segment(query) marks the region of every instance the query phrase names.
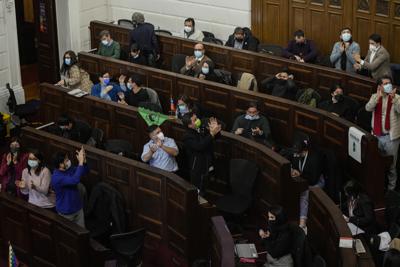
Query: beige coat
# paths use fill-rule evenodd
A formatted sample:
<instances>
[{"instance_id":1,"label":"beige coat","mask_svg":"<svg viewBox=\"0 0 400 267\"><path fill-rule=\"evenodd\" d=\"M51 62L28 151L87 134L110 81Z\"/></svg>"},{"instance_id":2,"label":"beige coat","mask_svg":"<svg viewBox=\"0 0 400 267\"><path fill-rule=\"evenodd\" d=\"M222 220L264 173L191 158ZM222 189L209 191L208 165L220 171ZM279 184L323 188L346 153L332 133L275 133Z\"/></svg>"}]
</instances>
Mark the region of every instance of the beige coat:
<instances>
[{"instance_id":1,"label":"beige coat","mask_svg":"<svg viewBox=\"0 0 400 267\"><path fill-rule=\"evenodd\" d=\"M390 128L389 133L391 141L392 140L398 139L400 136L400 96L396 94L394 98L392 103L392 107L390 113ZM378 96L377 94L373 94L368 102L365 107L367 111L372 112L373 112L372 120L371 123L373 129L374 123L375 109L378 102Z\"/></svg>"},{"instance_id":2,"label":"beige coat","mask_svg":"<svg viewBox=\"0 0 400 267\"><path fill-rule=\"evenodd\" d=\"M365 57L363 68L367 69L370 71L371 75L375 80L384 76L392 76L391 72L390 63L390 56L387 50L382 46L381 46L376 53L374 57L372 62L370 62L371 52L372 51L368 51L366 58Z\"/></svg>"},{"instance_id":3,"label":"beige coat","mask_svg":"<svg viewBox=\"0 0 400 267\"><path fill-rule=\"evenodd\" d=\"M86 92L91 93L91 89L93 85L93 84L88 73L83 69L77 66L78 65L73 65L65 77L65 86L66 86L71 89L76 89L78 88Z\"/></svg>"}]
</instances>

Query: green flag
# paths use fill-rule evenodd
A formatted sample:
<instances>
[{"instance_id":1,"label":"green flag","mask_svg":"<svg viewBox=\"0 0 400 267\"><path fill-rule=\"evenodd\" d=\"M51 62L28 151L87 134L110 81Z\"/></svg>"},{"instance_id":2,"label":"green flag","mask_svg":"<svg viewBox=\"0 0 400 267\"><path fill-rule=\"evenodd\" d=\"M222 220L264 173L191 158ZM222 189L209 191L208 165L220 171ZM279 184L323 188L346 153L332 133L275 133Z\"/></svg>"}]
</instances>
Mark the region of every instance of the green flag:
<instances>
[{"instance_id":1,"label":"green flag","mask_svg":"<svg viewBox=\"0 0 400 267\"><path fill-rule=\"evenodd\" d=\"M148 126L155 125L160 126L164 121L168 120L169 117L166 115L140 107L138 110L140 114L147 124Z\"/></svg>"}]
</instances>

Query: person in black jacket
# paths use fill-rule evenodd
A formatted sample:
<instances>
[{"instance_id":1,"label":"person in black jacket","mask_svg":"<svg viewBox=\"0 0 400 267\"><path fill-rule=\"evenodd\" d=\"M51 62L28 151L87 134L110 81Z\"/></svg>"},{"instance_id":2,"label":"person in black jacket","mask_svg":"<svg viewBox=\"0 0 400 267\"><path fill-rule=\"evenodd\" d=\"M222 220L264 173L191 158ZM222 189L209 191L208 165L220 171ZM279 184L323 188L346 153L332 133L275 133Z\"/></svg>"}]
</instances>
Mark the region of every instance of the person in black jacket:
<instances>
[{"instance_id":1,"label":"person in black jacket","mask_svg":"<svg viewBox=\"0 0 400 267\"><path fill-rule=\"evenodd\" d=\"M198 75L197 78L201 79L202 80L206 80L216 82L220 82L220 80L219 78L214 71L214 64L212 61L208 60L209 61L205 61L202 66L201 71Z\"/></svg>"},{"instance_id":2,"label":"person in black jacket","mask_svg":"<svg viewBox=\"0 0 400 267\"><path fill-rule=\"evenodd\" d=\"M267 230L259 229L259 235L262 239L262 243L267 251L267 261L264 267L284 267L293 267L294 265L293 259L291 255L292 239L292 234L288 226L287 218L286 217L281 206L273 206L269 209L268 213Z\"/></svg>"},{"instance_id":3,"label":"person in black jacket","mask_svg":"<svg viewBox=\"0 0 400 267\"><path fill-rule=\"evenodd\" d=\"M221 131L221 126L214 117L208 120L208 127L198 119L195 113L190 112L183 115L182 122L187 129L183 139L184 147L186 154L191 181L197 188L200 194L204 194L205 190L204 185L204 179L213 169L213 142L215 138Z\"/></svg>"},{"instance_id":4,"label":"person in black jacket","mask_svg":"<svg viewBox=\"0 0 400 267\"><path fill-rule=\"evenodd\" d=\"M232 47L238 49L248 50L253 51L257 51L257 41L249 34L246 35L244 29L240 27L236 27L233 34L229 36L228 40L225 44L225 46Z\"/></svg>"},{"instance_id":5,"label":"person in black jacket","mask_svg":"<svg viewBox=\"0 0 400 267\"><path fill-rule=\"evenodd\" d=\"M183 94L178 97L177 104L176 112L177 118L182 119L185 114L191 112L195 113L197 117L201 120L205 119L206 118L214 117L214 114L210 111L204 108L201 104L193 102L187 95Z\"/></svg>"},{"instance_id":6,"label":"person in black jacket","mask_svg":"<svg viewBox=\"0 0 400 267\"><path fill-rule=\"evenodd\" d=\"M155 66L156 61L159 59L160 55L158 41L154 30L154 26L149 23L145 23L145 19L143 14L138 12L134 12L132 16L132 21L134 25L134 29L130 33L130 40L129 47L131 47L133 43L137 43L139 49L147 60L148 66Z\"/></svg>"},{"instance_id":7,"label":"person in black jacket","mask_svg":"<svg viewBox=\"0 0 400 267\"><path fill-rule=\"evenodd\" d=\"M274 77L265 79L261 83L261 88L268 94L269 94L291 100L296 101L297 90L295 82L293 81L294 77L293 75L289 73L288 69L283 69L282 72L276 74Z\"/></svg>"},{"instance_id":8,"label":"person in black jacket","mask_svg":"<svg viewBox=\"0 0 400 267\"><path fill-rule=\"evenodd\" d=\"M331 88L331 94L332 98L323 102L319 104L319 108L327 111L337 116L342 117L350 121L354 120L355 113L354 110L358 107L352 107L352 105L347 100L344 96L344 92L340 84L334 84Z\"/></svg>"},{"instance_id":9,"label":"person in black jacket","mask_svg":"<svg viewBox=\"0 0 400 267\"><path fill-rule=\"evenodd\" d=\"M363 192L361 186L356 182L351 180L345 185L344 189L346 200L342 208L343 215L346 221L352 223L357 226L364 231L366 236L369 237L376 232L376 223L374 209L374 204L370 198Z\"/></svg>"},{"instance_id":10,"label":"person in black jacket","mask_svg":"<svg viewBox=\"0 0 400 267\"><path fill-rule=\"evenodd\" d=\"M53 133L61 136L68 139L84 144L86 144L89 139L91 136L92 129L91 128L88 124L82 121L72 119L67 115L63 115L58 118L57 126L58 126L60 130L58 131L54 131Z\"/></svg>"},{"instance_id":11,"label":"person in black jacket","mask_svg":"<svg viewBox=\"0 0 400 267\"><path fill-rule=\"evenodd\" d=\"M133 43L130 48L129 61L130 62L136 64L143 65L147 65L147 61L145 57L142 54L137 43Z\"/></svg>"},{"instance_id":12,"label":"person in black jacket","mask_svg":"<svg viewBox=\"0 0 400 267\"><path fill-rule=\"evenodd\" d=\"M142 87L142 81L139 75L132 75L128 80L128 81L126 85L122 82L120 82L120 85L121 89L126 93L120 92L118 94L118 99L119 97L118 103L125 105L128 105L138 107L140 103L145 103L150 101L149 95L146 89Z\"/></svg>"},{"instance_id":13,"label":"person in black jacket","mask_svg":"<svg viewBox=\"0 0 400 267\"><path fill-rule=\"evenodd\" d=\"M307 181L309 187L318 187L323 188L325 184L323 173L323 157L320 152L314 149L311 149L310 143L310 139L307 137L303 137L298 139L295 143L293 148L295 152L292 157L291 160L292 167L291 172L291 177L301 177ZM307 222L308 206L309 190L303 191L300 196L300 219L299 226L307 233L306 222Z\"/></svg>"}]
</instances>

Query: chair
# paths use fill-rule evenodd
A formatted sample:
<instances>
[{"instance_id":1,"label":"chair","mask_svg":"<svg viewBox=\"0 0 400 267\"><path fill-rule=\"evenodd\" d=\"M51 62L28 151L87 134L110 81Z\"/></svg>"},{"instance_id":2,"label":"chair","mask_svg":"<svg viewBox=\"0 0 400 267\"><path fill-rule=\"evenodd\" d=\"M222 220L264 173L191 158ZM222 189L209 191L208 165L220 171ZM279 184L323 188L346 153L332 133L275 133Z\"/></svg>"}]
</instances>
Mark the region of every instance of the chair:
<instances>
[{"instance_id":1,"label":"chair","mask_svg":"<svg viewBox=\"0 0 400 267\"><path fill-rule=\"evenodd\" d=\"M292 241L291 254L294 262L294 266L297 267L307 267L303 264L304 258L304 256L303 258L305 248L306 236L304 230L299 227L298 225L294 224L289 224L289 228L292 235Z\"/></svg>"},{"instance_id":2,"label":"chair","mask_svg":"<svg viewBox=\"0 0 400 267\"><path fill-rule=\"evenodd\" d=\"M145 88L147 92L151 103L157 106L158 106L157 110L161 110L162 113L162 107L157 93L154 89L146 87L147 88Z\"/></svg>"},{"instance_id":3,"label":"chair","mask_svg":"<svg viewBox=\"0 0 400 267\"><path fill-rule=\"evenodd\" d=\"M204 37L203 40L203 42L206 42L215 44L219 45L223 45L223 44L222 40L216 38L210 37Z\"/></svg>"},{"instance_id":4,"label":"chair","mask_svg":"<svg viewBox=\"0 0 400 267\"><path fill-rule=\"evenodd\" d=\"M111 247L116 256L117 262L117 267L135 267L142 264L142 255L146 230L142 228L135 231L121 234L110 235L110 239Z\"/></svg>"},{"instance_id":5,"label":"chair","mask_svg":"<svg viewBox=\"0 0 400 267\"><path fill-rule=\"evenodd\" d=\"M92 131L91 136L87 142L86 144L90 146L95 147L101 148L102 146L104 135L104 131L98 128L92 128Z\"/></svg>"},{"instance_id":6,"label":"chair","mask_svg":"<svg viewBox=\"0 0 400 267\"><path fill-rule=\"evenodd\" d=\"M313 267L325 267L327 266L325 261L320 255L316 255L313 260Z\"/></svg>"},{"instance_id":7,"label":"chair","mask_svg":"<svg viewBox=\"0 0 400 267\"><path fill-rule=\"evenodd\" d=\"M252 191L254 183L258 173L258 169L257 165L253 162L245 159L232 159L230 162L230 179L231 193L222 197L223 198L218 199L216 203L217 209L225 213L230 214L237 216L241 215L250 207L252 199Z\"/></svg>"},{"instance_id":8,"label":"chair","mask_svg":"<svg viewBox=\"0 0 400 267\"><path fill-rule=\"evenodd\" d=\"M118 25L131 29L135 28L134 27L134 26L131 20L125 19L119 19L118 21Z\"/></svg>"},{"instance_id":9,"label":"chair","mask_svg":"<svg viewBox=\"0 0 400 267\"><path fill-rule=\"evenodd\" d=\"M206 31L202 31L202 32L204 36L204 38L215 38L215 35L213 33Z\"/></svg>"},{"instance_id":10,"label":"chair","mask_svg":"<svg viewBox=\"0 0 400 267\"><path fill-rule=\"evenodd\" d=\"M156 30L154 32L159 35L164 36L170 36L174 35L169 31L160 29Z\"/></svg>"},{"instance_id":11,"label":"chair","mask_svg":"<svg viewBox=\"0 0 400 267\"><path fill-rule=\"evenodd\" d=\"M237 84L237 88L241 90L245 90L258 92L258 88L257 81L254 75L253 74L244 72L241 76L240 79Z\"/></svg>"},{"instance_id":12,"label":"chair","mask_svg":"<svg viewBox=\"0 0 400 267\"><path fill-rule=\"evenodd\" d=\"M5 85L9 92L9 97L7 103L8 108L11 115L15 115L21 122L29 117L36 115L39 110L40 106L40 100L30 100L28 101L24 104L17 104L16 98L13 89L11 88L9 82Z\"/></svg>"},{"instance_id":13,"label":"chair","mask_svg":"<svg viewBox=\"0 0 400 267\"><path fill-rule=\"evenodd\" d=\"M133 158L133 152L132 154L133 149L132 144L131 145L128 141L120 139L109 139L111 140L107 140L104 145L104 149L109 152L130 158Z\"/></svg>"},{"instance_id":14,"label":"chair","mask_svg":"<svg viewBox=\"0 0 400 267\"><path fill-rule=\"evenodd\" d=\"M258 47L258 52L263 53L265 53L277 56L281 56L283 52L283 48L281 46L272 44L259 44Z\"/></svg>"},{"instance_id":15,"label":"chair","mask_svg":"<svg viewBox=\"0 0 400 267\"><path fill-rule=\"evenodd\" d=\"M177 54L173 56L171 62L171 70L172 72L180 74L180 70L186 63L186 55L182 54Z\"/></svg>"}]
</instances>

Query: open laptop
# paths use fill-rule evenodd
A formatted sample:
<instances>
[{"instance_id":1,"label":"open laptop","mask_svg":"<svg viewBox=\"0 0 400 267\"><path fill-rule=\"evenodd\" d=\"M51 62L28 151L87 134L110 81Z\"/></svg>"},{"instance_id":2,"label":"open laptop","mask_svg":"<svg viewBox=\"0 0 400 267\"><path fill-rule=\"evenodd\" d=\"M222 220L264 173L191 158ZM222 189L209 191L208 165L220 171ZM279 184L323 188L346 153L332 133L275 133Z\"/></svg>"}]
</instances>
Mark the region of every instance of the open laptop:
<instances>
[{"instance_id":1,"label":"open laptop","mask_svg":"<svg viewBox=\"0 0 400 267\"><path fill-rule=\"evenodd\" d=\"M239 258L258 258L257 250L256 249L255 244L236 244L235 247L235 252Z\"/></svg>"}]
</instances>

